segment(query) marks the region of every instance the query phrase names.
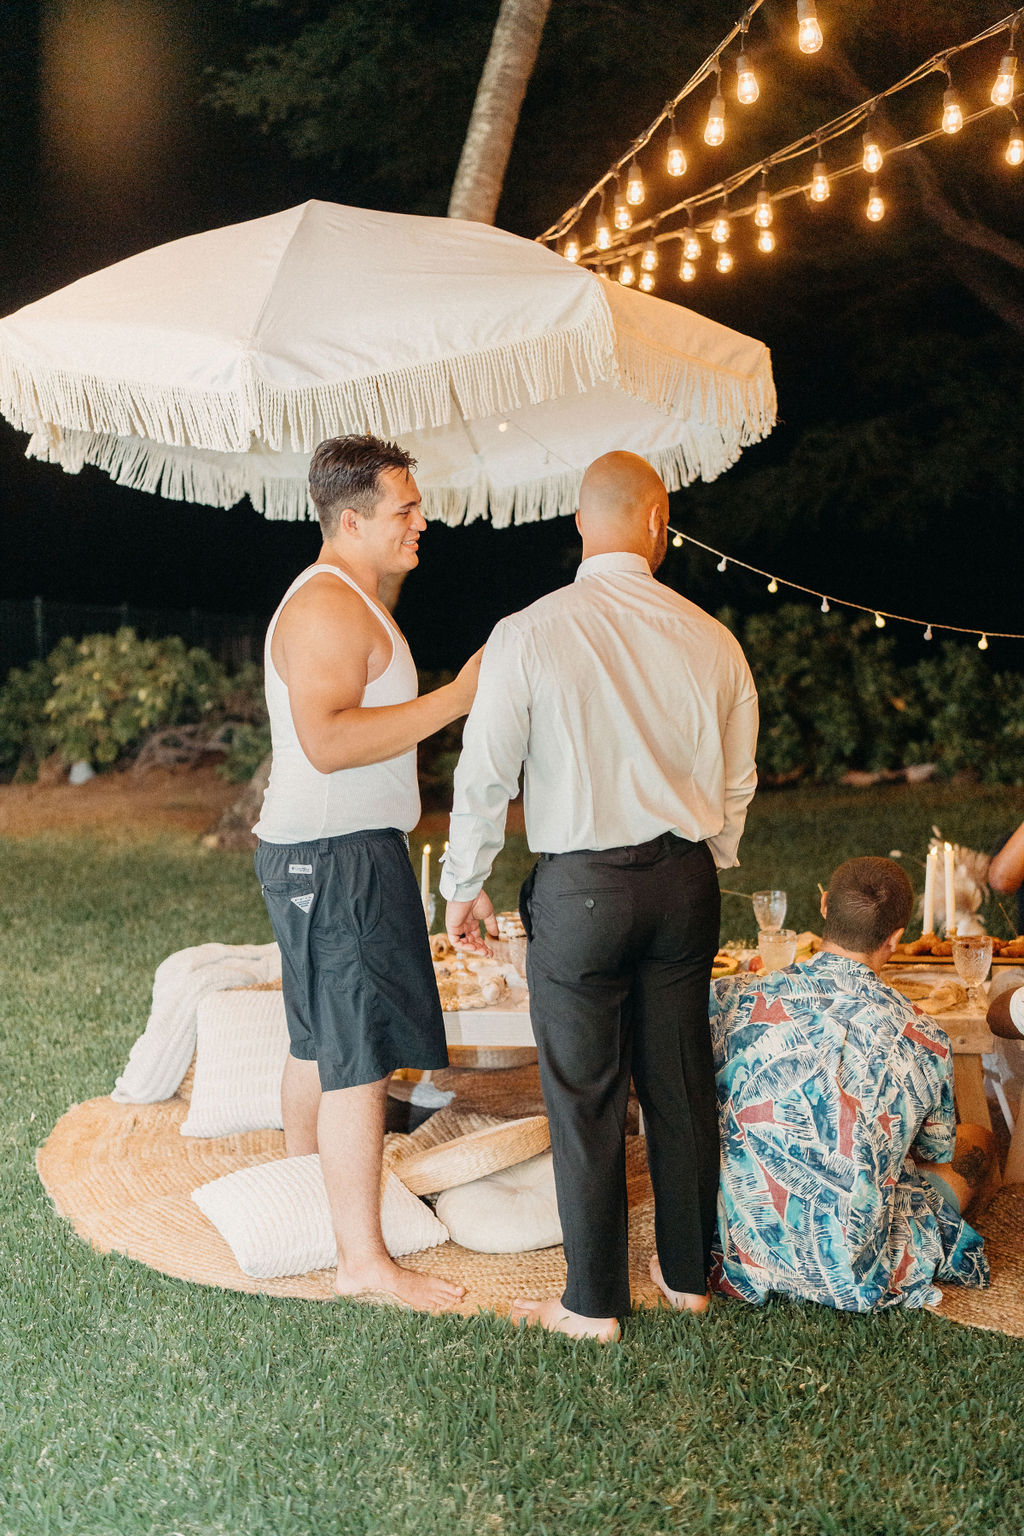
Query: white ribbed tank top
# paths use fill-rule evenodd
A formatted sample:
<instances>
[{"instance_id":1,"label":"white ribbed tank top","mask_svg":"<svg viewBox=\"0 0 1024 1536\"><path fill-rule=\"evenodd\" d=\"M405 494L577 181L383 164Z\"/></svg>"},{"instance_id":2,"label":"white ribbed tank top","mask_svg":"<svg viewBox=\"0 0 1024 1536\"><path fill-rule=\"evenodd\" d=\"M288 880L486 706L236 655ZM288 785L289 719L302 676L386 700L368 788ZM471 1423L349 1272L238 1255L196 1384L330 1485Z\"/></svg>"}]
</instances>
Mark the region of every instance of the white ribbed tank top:
<instances>
[{"instance_id":1,"label":"white ribbed tank top","mask_svg":"<svg viewBox=\"0 0 1024 1536\"><path fill-rule=\"evenodd\" d=\"M387 761L323 774L314 768L301 747L292 718L288 688L274 667L270 647L280 615L289 599L311 578L327 571L343 581L361 597L387 631L392 644L392 657L384 672L364 689L360 707L377 707L403 703L417 696L418 680L408 643L355 581L337 567L317 563L301 573L288 588L269 624L264 648L265 690L271 729L273 763L261 813L253 832L263 841L281 844L306 842L348 833L392 826L407 833L419 822L420 808L415 748Z\"/></svg>"}]
</instances>

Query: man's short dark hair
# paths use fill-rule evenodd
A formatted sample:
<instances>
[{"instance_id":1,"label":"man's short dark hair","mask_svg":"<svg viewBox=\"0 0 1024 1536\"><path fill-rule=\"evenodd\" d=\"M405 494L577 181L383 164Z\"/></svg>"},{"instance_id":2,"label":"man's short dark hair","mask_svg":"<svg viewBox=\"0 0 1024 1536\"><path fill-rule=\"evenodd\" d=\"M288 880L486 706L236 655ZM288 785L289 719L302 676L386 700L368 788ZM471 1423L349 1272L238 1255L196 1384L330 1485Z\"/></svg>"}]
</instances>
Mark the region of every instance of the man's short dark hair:
<instances>
[{"instance_id":1,"label":"man's short dark hair","mask_svg":"<svg viewBox=\"0 0 1024 1536\"><path fill-rule=\"evenodd\" d=\"M846 861L835 870L829 880L824 935L825 941L858 954L870 954L877 950L894 931L906 927L913 904L913 888L905 871L891 859L865 856Z\"/></svg>"},{"instance_id":2,"label":"man's short dark hair","mask_svg":"<svg viewBox=\"0 0 1024 1536\"><path fill-rule=\"evenodd\" d=\"M316 508L324 537L331 538L337 531L341 512L349 507L365 518L372 517L381 495L380 475L390 469L412 472L416 465L416 459L396 443L385 441L369 434L353 434L325 440L318 445L312 457L309 473L309 490Z\"/></svg>"}]
</instances>

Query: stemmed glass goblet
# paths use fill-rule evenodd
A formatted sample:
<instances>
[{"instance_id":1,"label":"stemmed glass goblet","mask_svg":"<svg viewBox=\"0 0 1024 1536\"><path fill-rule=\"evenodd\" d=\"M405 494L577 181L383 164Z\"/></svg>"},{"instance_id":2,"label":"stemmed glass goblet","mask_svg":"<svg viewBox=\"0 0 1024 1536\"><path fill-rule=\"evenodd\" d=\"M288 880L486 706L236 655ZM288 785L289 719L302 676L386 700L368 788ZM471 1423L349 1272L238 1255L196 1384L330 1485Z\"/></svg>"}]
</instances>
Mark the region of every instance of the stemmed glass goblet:
<instances>
[{"instance_id":1,"label":"stemmed glass goblet","mask_svg":"<svg viewBox=\"0 0 1024 1536\"><path fill-rule=\"evenodd\" d=\"M753 911L759 932L769 932L781 930L785 918L787 906L787 893L783 890L762 890L752 894Z\"/></svg>"},{"instance_id":2,"label":"stemmed glass goblet","mask_svg":"<svg viewBox=\"0 0 1024 1536\"><path fill-rule=\"evenodd\" d=\"M991 964L993 949L992 937L987 935L957 935L952 938L952 957L958 976L967 988L969 1007L976 1007L978 1002L978 988L987 978Z\"/></svg>"}]
</instances>

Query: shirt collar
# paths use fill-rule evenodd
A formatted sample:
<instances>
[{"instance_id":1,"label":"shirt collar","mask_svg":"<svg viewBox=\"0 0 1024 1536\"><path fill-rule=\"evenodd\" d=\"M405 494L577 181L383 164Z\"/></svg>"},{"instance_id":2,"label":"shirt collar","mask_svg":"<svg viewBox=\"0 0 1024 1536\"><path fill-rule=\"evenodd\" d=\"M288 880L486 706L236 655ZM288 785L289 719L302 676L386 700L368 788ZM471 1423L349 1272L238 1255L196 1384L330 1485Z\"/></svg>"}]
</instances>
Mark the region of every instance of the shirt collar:
<instances>
[{"instance_id":1,"label":"shirt collar","mask_svg":"<svg viewBox=\"0 0 1024 1536\"><path fill-rule=\"evenodd\" d=\"M648 561L642 556L631 552L622 551L605 553L591 556L581 561L575 579L577 581L586 576L617 573L632 574L641 574L651 578L652 574Z\"/></svg>"}]
</instances>

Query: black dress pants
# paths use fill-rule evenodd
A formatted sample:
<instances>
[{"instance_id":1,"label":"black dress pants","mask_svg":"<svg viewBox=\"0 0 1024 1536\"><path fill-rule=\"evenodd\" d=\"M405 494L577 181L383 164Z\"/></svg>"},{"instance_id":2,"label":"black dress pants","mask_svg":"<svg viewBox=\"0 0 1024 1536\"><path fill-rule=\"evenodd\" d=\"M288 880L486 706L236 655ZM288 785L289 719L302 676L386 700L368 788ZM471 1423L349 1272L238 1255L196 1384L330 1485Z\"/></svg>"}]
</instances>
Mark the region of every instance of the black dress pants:
<instances>
[{"instance_id":1,"label":"black dress pants","mask_svg":"<svg viewBox=\"0 0 1024 1536\"><path fill-rule=\"evenodd\" d=\"M528 935L527 973L543 1093L550 1123L556 1189L568 1270L564 1307L588 1317L622 1316L629 1311L624 1119L631 1075L644 1113L648 1160L654 1192L657 1248L665 1280L674 1289L703 1295L715 1223L719 1170L717 1107L708 1011L710 972L719 937L720 897L714 861L708 848L667 834L646 845L542 856L522 889L521 908Z\"/></svg>"}]
</instances>

